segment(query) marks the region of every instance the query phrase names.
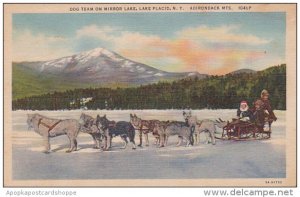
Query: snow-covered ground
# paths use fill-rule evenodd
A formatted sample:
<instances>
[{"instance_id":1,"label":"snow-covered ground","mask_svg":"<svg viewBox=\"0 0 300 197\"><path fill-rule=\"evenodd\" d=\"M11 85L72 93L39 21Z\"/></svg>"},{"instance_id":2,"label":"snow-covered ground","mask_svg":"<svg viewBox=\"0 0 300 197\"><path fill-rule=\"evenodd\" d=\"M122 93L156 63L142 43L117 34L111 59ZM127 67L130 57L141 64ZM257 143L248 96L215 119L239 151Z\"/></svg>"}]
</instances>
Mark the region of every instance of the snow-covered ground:
<instances>
[{"instance_id":1,"label":"snow-covered ground","mask_svg":"<svg viewBox=\"0 0 300 197\"><path fill-rule=\"evenodd\" d=\"M154 140L150 134L150 146L132 150L130 144L125 150L119 148L123 145L119 137L113 138L113 147L111 151L103 152L92 148L93 144L92 138L87 134L82 133L78 136L79 150L72 153L64 153L68 146L68 139L65 135L51 139L52 151L51 155L42 153L43 145L41 137L32 131L27 131L26 118L28 113L39 113L46 116L58 118L70 118L79 119L80 115L82 111L78 110L72 111L13 111L13 129L12 150L13 179L20 180L45 179L144 179L217 178L284 178L286 175L285 132L285 111L274 111L278 118L278 120L272 124L272 137L270 140L250 141L227 141L217 140L217 145L204 144L204 135L200 145L189 147L174 147L177 141L177 137L170 137L168 148L158 148L153 144ZM145 119L174 120L179 120L183 121L181 110L133 110L111 111L100 110L96 111L85 111L83 112L96 117L97 113L101 115L107 114L108 119L115 120L124 120L129 121L129 114L134 113ZM235 116L235 110L194 110L193 114L198 116L201 119L213 119L220 118L227 120ZM138 135L136 135L136 143L139 144Z\"/></svg>"}]
</instances>

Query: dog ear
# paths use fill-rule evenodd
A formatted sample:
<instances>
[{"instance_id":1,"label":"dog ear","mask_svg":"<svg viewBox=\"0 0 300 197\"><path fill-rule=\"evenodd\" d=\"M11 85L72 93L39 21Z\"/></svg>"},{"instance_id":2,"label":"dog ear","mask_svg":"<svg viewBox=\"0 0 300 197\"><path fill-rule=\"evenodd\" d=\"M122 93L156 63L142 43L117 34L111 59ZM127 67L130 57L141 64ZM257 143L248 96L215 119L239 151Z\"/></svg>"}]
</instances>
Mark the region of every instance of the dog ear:
<instances>
[{"instance_id":1,"label":"dog ear","mask_svg":"<svg viewBox=\"0 0 300 197\"><path fill-rule=\"evenodd\" d=\"M133 116L130 112L130 117L134 117Z\"/></svg>"},{"instance_id":2,"label":"dog ear","mask_svg":"<svg viewBox=\"0 0 300 197\"><path fill-rule=\"evenodd\" d=\"M183 111L183 115L187 114L185 113L187 112Z\"/></svg>"},{"instance_id":3,"label":"dog ear","mask_svg":"<svg viewBox=\"0 0 300 197\"><path fill-rule=\"evenodd\" d=\"M98 113L97 115L97 119L101 118L100 117Z\"/></svg>"}]
</instances>

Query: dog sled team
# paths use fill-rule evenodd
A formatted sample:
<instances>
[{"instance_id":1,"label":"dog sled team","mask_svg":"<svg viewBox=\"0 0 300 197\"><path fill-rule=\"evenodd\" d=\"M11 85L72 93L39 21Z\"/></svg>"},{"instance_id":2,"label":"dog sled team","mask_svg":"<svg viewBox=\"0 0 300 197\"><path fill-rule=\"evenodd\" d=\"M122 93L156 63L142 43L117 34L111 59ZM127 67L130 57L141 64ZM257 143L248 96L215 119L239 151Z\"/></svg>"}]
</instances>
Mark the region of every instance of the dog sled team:
<instances>
[{"instance_id":1,"label":"dog sled team","mask_svg":"<svg viewBox=\"0 0 300 197\"><path fill-rule=\"evenodd\" d=\"M246 101L242 101L237 111L237 118L232 119L232 121L201 119L193 115L191 111L187 112L183 111L183 121L171 121L149 120L145 120L135 114L130 114L130 121L117 121L109 120L105 115L101 116L99 115L95 118L84 113L81 114L79 121L74 119L65 119L63 120L50 118L37 114L28 114L27 120L28 128L32 128L37 133L42 136L45 146L45 153L49 153L51 149L50 146L50 138L62 135L67 135L70 143L70 147L66 152L77 151L77 137L80 131L91 135L94 141L94 148L98 149L109 150L112 146L112 141L114 137L120 136L124 142L124 146L121 148L126 148L128 141L132 144L132 149L136 149L135 138L137 130L139 137L139 146L143 146L143 137L144 135L145 146L149 146L149 134L152 134L155 138L155 145L158 147L164 147L168 145L168 140L170 136L178 136L178 142L176 146L181 146L184 140L186 146L198 145L200 142L200 134L204 133L206 137L206 143L211 142L214 146L216 143L216 127L223 128L229 124L233 125L245 122L254 122L258 127L263 129L263 125L266 117L275 122L277 119L269 103L269 94L266 90L262 90L261 97L254 102L254 107L250 109Z\"/></svg>"}]
</instances>

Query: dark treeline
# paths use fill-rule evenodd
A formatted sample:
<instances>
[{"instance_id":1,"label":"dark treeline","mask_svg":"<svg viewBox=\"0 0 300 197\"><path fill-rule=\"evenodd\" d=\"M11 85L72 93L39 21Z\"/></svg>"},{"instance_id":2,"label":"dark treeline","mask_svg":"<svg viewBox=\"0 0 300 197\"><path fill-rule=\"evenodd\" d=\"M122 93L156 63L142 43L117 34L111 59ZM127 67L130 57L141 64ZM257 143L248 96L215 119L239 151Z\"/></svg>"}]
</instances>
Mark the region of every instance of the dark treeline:
<instances>
[{"instance_id":1,"label":"dark treeline","mask_svg":"<svg viewBox=\"0 0 300 197\"><path fill-rule=\"evenodd\" d=\"M230 74L222 76L211 76L204 79L192 78L188 78L171 82L160 82L155 84L145 85L133 88L119 88L115 89L107 88L98 88L76 89L63 92L57 92L35 96L14 100L12 104L14 110L20 109L43 110L74 109L84 108L91 109L189 109L200 109L204 108L213 109L238 108L240 100L247 100L251 105L260 95L261 90L268 89L272 106L276 109L286 109L286 65L283 65L271 67L265 70L254 73L250 73Z\"/></svg>"}]
</instances>

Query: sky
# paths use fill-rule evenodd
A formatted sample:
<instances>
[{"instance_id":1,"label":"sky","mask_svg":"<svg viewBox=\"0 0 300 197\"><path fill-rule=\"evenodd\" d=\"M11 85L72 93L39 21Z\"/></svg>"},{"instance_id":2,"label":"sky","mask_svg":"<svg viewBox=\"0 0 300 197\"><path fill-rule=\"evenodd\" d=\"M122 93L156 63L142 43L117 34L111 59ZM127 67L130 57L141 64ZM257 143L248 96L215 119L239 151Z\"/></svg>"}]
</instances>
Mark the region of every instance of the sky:
<instances>
[{"instance_id":1,"label":"sky","mask_svg":"<svg viewBox=\"0 0 300 197\"><path fill-rule=\"evenodd\" d=\"M115 52L126 58L166 71L175 72L197 71L201 73L212 74L224 74L239 69L245 68L260 70L278 64L285 63L285 13L281 12L258 13L254 12L250 13L241 12L230 13L144 13L76 14L13 14L13 61L46 61L101 47Z\"/></svg>"}]
</instances>

